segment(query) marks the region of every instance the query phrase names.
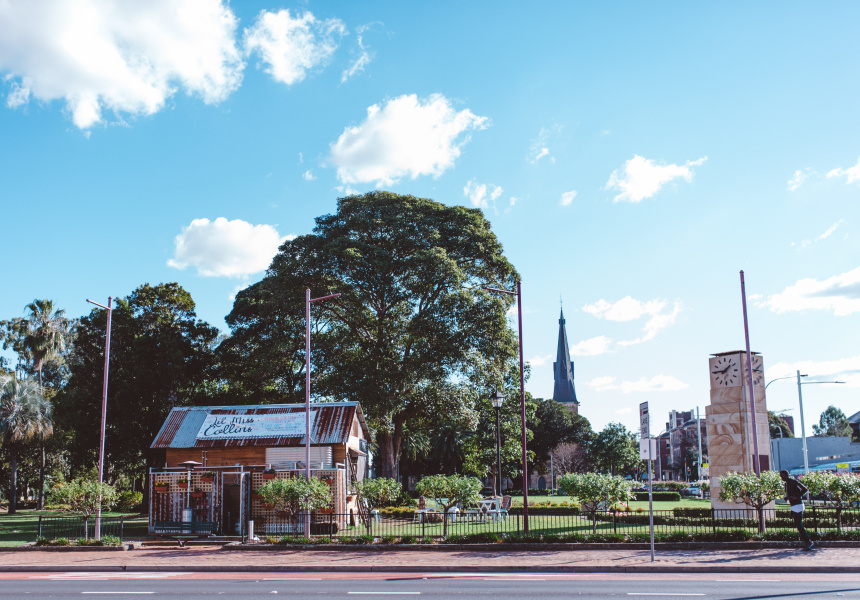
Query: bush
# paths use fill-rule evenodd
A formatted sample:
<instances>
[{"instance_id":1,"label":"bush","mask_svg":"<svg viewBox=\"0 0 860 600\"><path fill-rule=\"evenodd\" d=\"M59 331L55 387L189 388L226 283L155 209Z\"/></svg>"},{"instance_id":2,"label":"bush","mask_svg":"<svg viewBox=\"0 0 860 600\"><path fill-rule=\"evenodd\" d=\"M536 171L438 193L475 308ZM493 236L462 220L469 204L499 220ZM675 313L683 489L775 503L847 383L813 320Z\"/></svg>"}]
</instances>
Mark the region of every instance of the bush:
<instances>
[{"instance_id":1,"label":"bush","mask_svg":"<svg viewBox=\"0 0 860 600\"><path fill-rule=\"evenodd\" d=\"M538 543L542 540L540 534L528 533L530 534L520 533L515 534L507 534L504 539L506 542L513 543Z\"/></svg>"},{"instance_id":2,"label":"bush","mask_svg":"<svg viewBox=\"0 0 860 600\"><path fill-rule=\"evenodd\" d=\"M117 510L124 512L139 512L141 508L143 497L142 492L128 490L120 493L116 506Z\"/></svg>"},{"instance_id":3,"label":"bush","mask_svg":"<svg viewBox=\"0 0 860 600\"><path fill-rule=\"evenodd\" d=\"M418 543L418 539L414 536L409 535L407 536L403 536L400 538L398 543L403 544L414 544Z\"/></svg>"},{"instance_id":4,"label":"bush","mask_svg":"<svg viewBox=\"0 0 860 600\"><path fill-rule=\"evenodd\" d=\"M656 491L652 493L652 501L681 501L680 493L676 491L662 491L658 492ZM638 501L648 501L648 491L644 492L634 492L635 500Z\"/></svg>"}]
</instances>

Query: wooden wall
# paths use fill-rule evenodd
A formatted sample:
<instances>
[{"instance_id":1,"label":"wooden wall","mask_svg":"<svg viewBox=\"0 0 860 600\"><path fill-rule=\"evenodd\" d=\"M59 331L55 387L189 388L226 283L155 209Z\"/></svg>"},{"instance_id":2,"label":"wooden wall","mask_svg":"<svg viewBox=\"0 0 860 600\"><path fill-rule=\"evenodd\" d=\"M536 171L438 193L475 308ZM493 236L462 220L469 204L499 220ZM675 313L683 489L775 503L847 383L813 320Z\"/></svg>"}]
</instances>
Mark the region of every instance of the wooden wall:
<instances>
[{"instance_id":1,"label":"wooden wall","mask_svg":"<svg viewBox=\"0 0 860 600\"><path fill-rule=\"evenodd\" d=\"M191 460L204 463L202 452L206 451L206 458L205 465L213 467L222 466L232 466L239 464L244 466L265 464L265 447L249 446L241 447L227 447L176 449L170 448L166 449L166 459L168 467L177 467L180 463Z\"/></svg>"}]
</instances>

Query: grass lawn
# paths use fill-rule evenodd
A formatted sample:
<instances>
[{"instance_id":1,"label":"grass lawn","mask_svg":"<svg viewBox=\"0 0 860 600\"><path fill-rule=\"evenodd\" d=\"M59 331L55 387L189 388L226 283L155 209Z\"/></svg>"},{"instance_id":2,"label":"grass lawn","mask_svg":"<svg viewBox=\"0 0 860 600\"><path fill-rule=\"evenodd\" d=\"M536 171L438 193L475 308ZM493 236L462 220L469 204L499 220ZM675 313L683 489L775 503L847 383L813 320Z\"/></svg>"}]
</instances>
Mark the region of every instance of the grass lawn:
<instances>
[{"instance_id":1,"label":"grass lawn","mask_svg":"<svg viewBox=\"0 0 860 600\"><path fill-rule=\"evenodd\" d=\"M16 546L35 541L38 535L38 526L39 516L48 517L75 517L60 511L53 511L19 510L15 515L8 515L5 511L0 513L0 545L5 547ZM137 515L125 515L124 536L128 538L134 538L146 536L148 519ZM102 515L108 517L117 517L124 513L107 512Z\"/></svg>"},{"instance_id":2,"label":"grass lawn","mask_svg":"<svg viewBox=\"0 0 860 600\"><path fill-rule=\"evenodd\" d=\"M657 501L653 502L654 510L671 510L678 507L710 508L710 500L700 499L685 499L678 501ZM530 506L546 506L548 502L551 505L558 505L564 502L571 503L571 498L567 496L530 496L529 499ZM647 511L648 507L648 501L630 501L629 506L634 510L640 507ZM522 496L512 496L512 507L522 507Z\"/></svg>"}]
</instances>

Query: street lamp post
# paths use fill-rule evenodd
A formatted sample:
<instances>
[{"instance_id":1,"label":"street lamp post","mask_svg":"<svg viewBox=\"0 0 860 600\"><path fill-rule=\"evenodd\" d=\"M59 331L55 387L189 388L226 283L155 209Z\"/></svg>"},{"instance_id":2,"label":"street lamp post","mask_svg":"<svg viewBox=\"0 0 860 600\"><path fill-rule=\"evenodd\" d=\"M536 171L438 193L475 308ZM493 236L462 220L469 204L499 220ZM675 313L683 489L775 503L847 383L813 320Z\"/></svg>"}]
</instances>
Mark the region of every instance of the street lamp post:
<instances>
[{"instance_id":1,"label":"street lamp post","mask_svg":"<svg viewBox=\"0 0 860 600\"><path fill-rule=\"evenodd\" d=\"M306 304L305 308L306 318L306 355L305 368L306 372L305 391L306 424L305 448L306 452L305 470L306 480L309 481L311 476L310 471L310 439L311 435L310 420L310 309L311 303L327 299L339 297L340 293L328 295L312 299L310 289L306 287ZM310 537L310 512L305 517L305 535Z\"/></svg>"},{"instance_id":2,"label":"street lamp post","mask_svg":"<svg viewBox=\"0 0 860 600\"><path fill-rule=\"evenodd\" d=\"M802 385L817 384L844 384L844 381L801 381L801 378L809 376L806 374L802 374L797 369L796 374L801 424L802 444L802 449L804 460L804 475L809 473L807 441L805 430L805 424L802 400ZM773 379L765 384L765 390L772 383L776 381L795 378L795 376L786 376Z\"/></svg>"},{"instance_id":3,"label":"street lamp post","mask_svg":"<svg viewBox=\"0 0 860 600\"><path fill-rule=\"evenodd\" d=\"M109 295L108 305L105 306L88 299L86 301L107 311L107 318L105 342L105 360L103 374L103 385L99 451L98 472L99 493L96 519L95 538L100 540L101 511L101 484L103 483L104 467L104 455L106 423L106 411L109 369L110 347L112 312L112 297Z\"/></svg>"},{"instance_id":4,"label":"street lamp post","mask_svg":"<svg viewBox=\"0 0 860 600\"><path fill-rule=\"evenodd\" d=\"M496 437L497 455L496 494L501 497L501 465L500 442L500 410L505 397L496 389L490 397L491 402L496 411Z\"/></svg>"},{"instance_id":5,"label":"street lamp post","mask_svg":"<svg viewBox=\"0 0 860 600\"><path fill-rule=\"evenodd\" d=\"M522 445L523 500L523 532L529 534L528 495L527 447L526 410L524 388L524 367L522 333L522 312L521 289L521 282L517 280L516 292L498 288L486 287L486 290L509 295L516 296L517 300L518 314L519 367L520 373L521 411Z\"/></svg>"}]
</instances>

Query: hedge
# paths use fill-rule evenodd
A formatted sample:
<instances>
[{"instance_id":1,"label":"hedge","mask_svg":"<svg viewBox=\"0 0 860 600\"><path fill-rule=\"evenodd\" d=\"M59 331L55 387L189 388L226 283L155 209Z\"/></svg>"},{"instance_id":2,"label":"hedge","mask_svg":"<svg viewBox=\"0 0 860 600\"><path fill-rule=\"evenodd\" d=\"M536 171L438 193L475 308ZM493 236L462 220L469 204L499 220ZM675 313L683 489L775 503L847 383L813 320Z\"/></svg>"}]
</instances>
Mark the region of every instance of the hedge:
<instances>
[{"instance_id":1,"label":"hedge","mask_svg":"<svg viewBox=\"0 0 860 600\"><path fill-rule=\"evenodd\" d=\"M652 499L655 501L681 501L680 492L661 491L663 492L652 492ZM638 501L649 501L648 492L634 492L635 500Z\"/></svg>"}]
</instances>

